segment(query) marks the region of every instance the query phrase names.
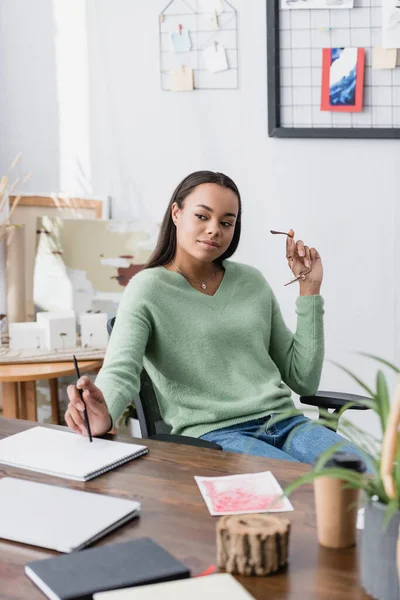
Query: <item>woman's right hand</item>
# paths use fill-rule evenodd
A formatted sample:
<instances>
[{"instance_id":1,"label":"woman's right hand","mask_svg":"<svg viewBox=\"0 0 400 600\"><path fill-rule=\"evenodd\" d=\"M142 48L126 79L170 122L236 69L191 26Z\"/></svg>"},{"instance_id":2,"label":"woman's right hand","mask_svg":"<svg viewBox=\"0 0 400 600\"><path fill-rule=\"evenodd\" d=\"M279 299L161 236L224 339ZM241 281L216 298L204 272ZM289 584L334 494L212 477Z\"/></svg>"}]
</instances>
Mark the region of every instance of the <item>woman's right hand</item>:
<instances>
[{"instance_id":1,"label":"woman's right hand","mask_svg":"<svg viewBox=\"0 0 400 600\"><path fill-rule=\"evenodd\" d=\"M92 436L99 436L108 432L111 427L111 418L103 395L100 389L93 384L87 376L82 376L78 381L76 386L72 385L68 386L67 390L69 401L68 409L65 414L65 420L70 429L75 432L88 436L84 414L84 406L80 398L78 389L83 389L83 398L85 402Z\"/></svg>"}]
</instances>

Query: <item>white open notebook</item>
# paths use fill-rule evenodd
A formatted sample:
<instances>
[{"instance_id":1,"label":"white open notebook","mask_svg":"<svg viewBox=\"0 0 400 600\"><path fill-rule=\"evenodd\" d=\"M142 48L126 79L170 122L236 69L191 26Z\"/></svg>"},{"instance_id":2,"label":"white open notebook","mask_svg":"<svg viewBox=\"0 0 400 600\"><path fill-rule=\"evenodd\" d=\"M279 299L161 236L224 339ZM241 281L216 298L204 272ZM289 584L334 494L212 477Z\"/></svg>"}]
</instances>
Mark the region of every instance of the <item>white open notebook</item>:
<instances>
[{"instance_id":1,"label":"white open notebook","mask_svg":"<svg viewBox=\"0 0 400 600\"><path fill-rule=\"evenodd\" d=\"M42 427L36 427L10 436L0 441L0 463L46 474L85 482L99 475L148 452L147 446L105 440L94 437L92 444L88 438L73 433Z\"/></svg>"},{"instance_id":2,"label":"white open notebook","mask_svg":"<svg viewBox=\"0 0 400 600\"><path fill-rule=\"evenodd\" d=\"M0 538L51 549L67 553L84 548L138 515L141 504L132 500L45 484L13 478L5 477L0 480L0 514L4 516L0 520Z\"/></svg>"}]
</instances>

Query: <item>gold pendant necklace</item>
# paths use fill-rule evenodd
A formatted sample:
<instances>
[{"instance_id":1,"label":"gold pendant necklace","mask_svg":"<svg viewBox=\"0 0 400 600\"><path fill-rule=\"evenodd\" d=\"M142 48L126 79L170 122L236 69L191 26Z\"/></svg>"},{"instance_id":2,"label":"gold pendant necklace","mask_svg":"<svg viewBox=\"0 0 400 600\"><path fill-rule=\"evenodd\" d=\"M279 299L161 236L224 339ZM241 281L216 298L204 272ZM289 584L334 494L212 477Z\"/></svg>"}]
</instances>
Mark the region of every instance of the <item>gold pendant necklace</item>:
<instances>
[{"instance_id":1,"label":"gold pendant necklace","mask_svg":"<svg viewBox=\"0 0 400 600\"><path fill-rule=\"evenodd\" d=\"M174 262L171 259L171 264L175 267L178 272L188 279L189 279L199 284L203 290L207 290L207 283L212 279L215 274L214 268L213 267L213 272L211 276L205 281L199 281L189 276L176 266Z\"/></svg>"}]
</instances>

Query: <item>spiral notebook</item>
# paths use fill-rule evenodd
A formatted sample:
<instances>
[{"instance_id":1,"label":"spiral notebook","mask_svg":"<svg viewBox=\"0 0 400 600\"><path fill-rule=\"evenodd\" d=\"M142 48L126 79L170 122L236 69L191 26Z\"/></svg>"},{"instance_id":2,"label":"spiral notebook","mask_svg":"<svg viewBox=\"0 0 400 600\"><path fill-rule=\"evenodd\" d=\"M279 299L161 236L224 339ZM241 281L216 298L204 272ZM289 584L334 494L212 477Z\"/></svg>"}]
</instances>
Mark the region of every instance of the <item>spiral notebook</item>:
<instances>
[{"instance_id":1,"label":"spiral notebook","mask_svg":"<svg viewBox=\"0 0 400 600\"><path fill-rule=\"evenodd\" d=\"M34 427L25 431L10 436L0 441L0 463L14 467L40 472L49 475L85 482L149 452L146 446L94 438L91 444L88 438L74 433L43 427Z\"/></svg>"}]
</instances>

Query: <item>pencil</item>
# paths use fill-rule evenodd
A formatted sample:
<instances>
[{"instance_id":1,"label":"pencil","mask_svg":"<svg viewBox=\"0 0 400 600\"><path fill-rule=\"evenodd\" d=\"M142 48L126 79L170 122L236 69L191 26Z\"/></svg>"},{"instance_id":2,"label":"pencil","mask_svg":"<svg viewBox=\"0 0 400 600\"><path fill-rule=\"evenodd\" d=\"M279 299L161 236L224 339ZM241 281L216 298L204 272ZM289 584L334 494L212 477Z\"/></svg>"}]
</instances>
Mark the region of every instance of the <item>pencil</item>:
<instances>
[{"instance_id":1,"label":"pencil","mask_svg":"<svg viewBox=\"0 0 400 600\"><path fill-rule=\"evenodd\" d=\"M78 393L79 391L80 398L84 406L84 415L87 431L88 431L89 441L92 442L92 436L86 406L86 404L83 398L83 390L78 388ZM73 355L73 359L77 380L79 380L80 376L80 374L77 361L75 355Z\"/></svg>"}]
</instances>

